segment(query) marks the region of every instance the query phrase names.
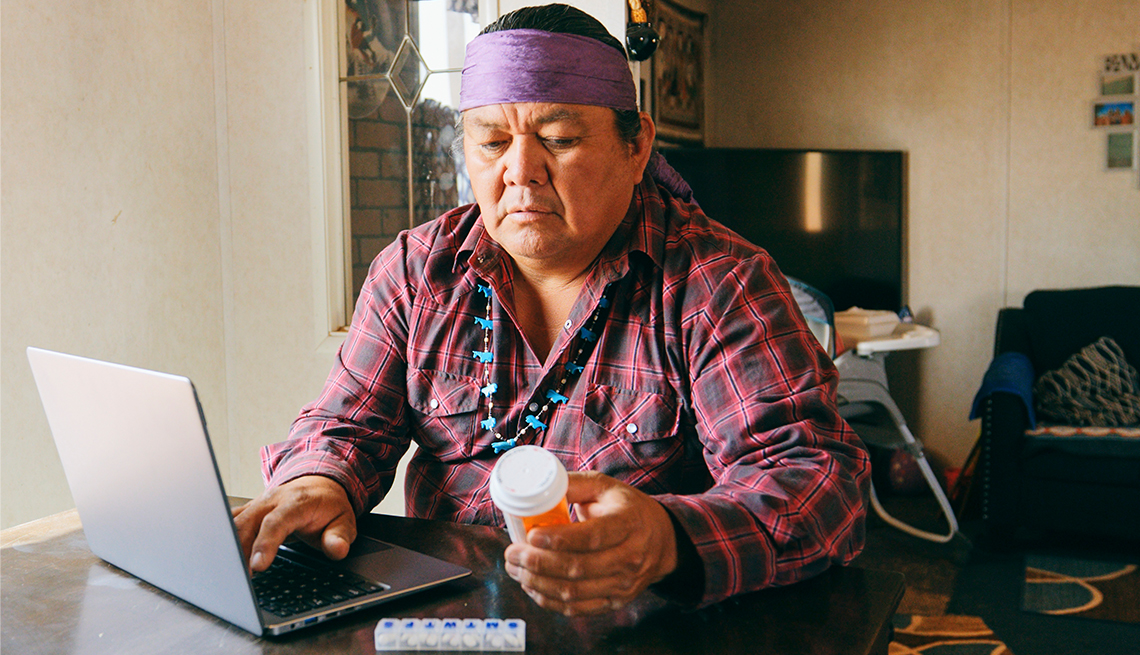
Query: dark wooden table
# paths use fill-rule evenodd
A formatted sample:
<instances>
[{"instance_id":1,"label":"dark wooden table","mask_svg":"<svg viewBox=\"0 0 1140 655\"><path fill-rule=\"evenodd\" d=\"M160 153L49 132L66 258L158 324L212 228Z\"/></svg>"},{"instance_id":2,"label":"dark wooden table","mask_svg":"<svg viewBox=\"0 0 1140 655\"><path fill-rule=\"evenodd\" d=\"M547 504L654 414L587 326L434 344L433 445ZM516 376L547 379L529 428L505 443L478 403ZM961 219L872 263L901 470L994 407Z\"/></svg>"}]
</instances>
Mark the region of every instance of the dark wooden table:
<instances>
[{"instance_id":1,"label":"dark wooden table","mask_svg":"<svg viewBox=\"0 0 1140 655\"><path fill-rule=\"evenodd\" d=\"M0 594L0 651L13 654L66 653L129 655L135 653L265 653L374 653L373 630L382 617L521 618L527 622L527 652L534 654L620 653L634 655L743 653L786 654L886 653L891 620L905 588L899 573L839 567L797 585L748 594L699 611L684 610L649 594L622 610L603 617L569 618L538 608L506 574L501 556L508 542L505 530L372 514L362 518L359 531L466 566L475 572L468 578L280 638L258 638L194 608L105 563L90 553L74 510L4 531L0 537Z\"/></svg>"}]
</instances>

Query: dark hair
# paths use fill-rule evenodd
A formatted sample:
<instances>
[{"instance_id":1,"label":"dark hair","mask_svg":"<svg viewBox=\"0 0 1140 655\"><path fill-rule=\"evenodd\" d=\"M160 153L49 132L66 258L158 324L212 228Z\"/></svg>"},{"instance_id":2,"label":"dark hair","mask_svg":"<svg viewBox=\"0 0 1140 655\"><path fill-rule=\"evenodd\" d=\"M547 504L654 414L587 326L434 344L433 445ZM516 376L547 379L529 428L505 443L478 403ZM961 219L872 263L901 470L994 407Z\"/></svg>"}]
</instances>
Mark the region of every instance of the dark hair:
<instances>
[{"instance_id":1,"label":"dark hair","mask_svg":"<svg viewBox=\"0 0 1140 655\"><path fill-rule=\"evenodd\" d=\"M485 34L500 31L520 29L533 29L556 33L571 34L595 39L618 50L624 58L628 59L627 53L622 45L597 19L581 10L565 4L548 4L548 5L524 7L503 15L483 29L479 34Z\"/></svg>"},{"instance_id":2,"label":"dark hair","mask_svg":"<svg viewBox=\"0 0 1140 655\"><path fill-rule=\"evenodd\" d=\"M628 56L620 41L612 35L597 19L577 8L563 4L548 4L548 5L524 7L505 14L482 30L479 34L518 29L534 29L557 33L569 34L591 38L614 48L628 61ZM615 110L615 124L619 137L631 146L641 132L640 114L638 110Z\"/></svg>"}]
</instances>

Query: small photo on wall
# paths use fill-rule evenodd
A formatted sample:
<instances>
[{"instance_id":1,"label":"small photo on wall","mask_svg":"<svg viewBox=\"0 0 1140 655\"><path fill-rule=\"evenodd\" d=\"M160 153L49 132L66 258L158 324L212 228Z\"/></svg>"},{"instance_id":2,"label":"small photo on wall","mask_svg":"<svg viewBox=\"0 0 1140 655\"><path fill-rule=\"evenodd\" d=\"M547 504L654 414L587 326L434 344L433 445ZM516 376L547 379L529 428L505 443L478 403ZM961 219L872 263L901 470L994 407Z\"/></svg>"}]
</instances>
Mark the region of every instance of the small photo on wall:
<instances>
[{"instance_id":1,"label":"small photo on wall","mask_svg":"<svg viewBox=\"0 0 1140 655\"><path fill-rule=\"evenodd\" d=\"M1126 132L1111 132L1106 135L1106 169L1111 170L1132 170L1135 160L1135 132L1130 131Z\"/></svg>"},{"instance_id":2,"label":"small photo on wall","mask_svg":"<svg viewBox=\"0 0 1140 655\"><path fill-rule=\"evenodd\" d=\"M1126 73L1110 73L1102 74L1100 80L1100 95L1105 96L1134 95L1136 92L1136 75L1130 71Z\"/></svg>"},{"instance_id":3,"label":"small photo on wall","mask_svg":"<svg viewBox=\"0 0 1140 655\"><path fill-rule=\"evenodd\" d=\"M1131 126L1135 124L1135 107L1136 103L1134 98L1126 99L1102 99L1093 102L1092 110L1094 127L1112 127Z\"/></svg>"}]
</instances>

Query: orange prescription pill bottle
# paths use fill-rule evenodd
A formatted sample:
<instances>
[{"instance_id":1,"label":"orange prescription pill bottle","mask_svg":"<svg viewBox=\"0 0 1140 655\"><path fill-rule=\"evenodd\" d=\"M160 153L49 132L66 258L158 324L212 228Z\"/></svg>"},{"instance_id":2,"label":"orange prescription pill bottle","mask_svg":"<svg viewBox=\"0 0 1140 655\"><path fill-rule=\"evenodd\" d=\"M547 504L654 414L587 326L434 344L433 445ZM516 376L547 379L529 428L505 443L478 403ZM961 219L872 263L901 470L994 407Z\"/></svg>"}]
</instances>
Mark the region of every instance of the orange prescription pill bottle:
<instances>
[{"instance_id":1,"label":"orange prescription pill bottle","mask_svg":"<svg viewBox=\"0 0 1140 655\"><path fill-rule=\"evenodd\" d=\"M490 493L493 501L504 514L509 534L514 543L524 543L529 529L536 527L571 523L565 495L568 487L568 477L565 468L553 454L539 446L524 445L514 447L501 456L492 471L490 482Z\"/></svg>"}]
</instances>

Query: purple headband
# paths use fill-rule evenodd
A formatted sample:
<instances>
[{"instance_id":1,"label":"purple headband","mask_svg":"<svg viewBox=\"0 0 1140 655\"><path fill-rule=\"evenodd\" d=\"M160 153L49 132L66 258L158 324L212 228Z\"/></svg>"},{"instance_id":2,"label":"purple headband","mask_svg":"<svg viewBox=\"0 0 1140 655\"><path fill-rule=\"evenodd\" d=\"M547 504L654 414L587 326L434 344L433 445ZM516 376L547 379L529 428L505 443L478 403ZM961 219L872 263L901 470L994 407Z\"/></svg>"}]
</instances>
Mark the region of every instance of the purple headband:
<instances>
[{"instance_id":1,"label":"purple headband","mask_svg":"<svg viewBox=\"0 0 1140 655\"><path fill-rule=\"evenodd\" d=\"M517 29L492 32L478 36L468 44L461 80L460 111L493 104L539 102L591 105L621 110L638 110L635 85L627 61L616 49L593 38L531 29ZM657 184L686 201L696 204L690 187L659 153L654 152L647 169Z\"/></svg>"},{"instance_id":2,"label":"purple headband","mask_svg":"<svg viewBox=\"0 0 1140 655\"><path fill-rule=\"evenodd\" d=\"M493 104L539 102L593 105L622 110L637 110L636 91L629 65L622 54L612 47L592 38L530 29L517 29L492 32L478 36L467 45L465 63L461 78L460 111Z\"/></svg>"}]
</instances>

